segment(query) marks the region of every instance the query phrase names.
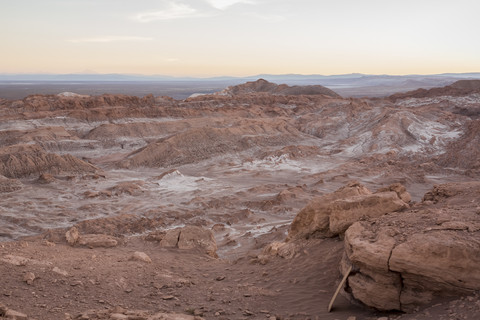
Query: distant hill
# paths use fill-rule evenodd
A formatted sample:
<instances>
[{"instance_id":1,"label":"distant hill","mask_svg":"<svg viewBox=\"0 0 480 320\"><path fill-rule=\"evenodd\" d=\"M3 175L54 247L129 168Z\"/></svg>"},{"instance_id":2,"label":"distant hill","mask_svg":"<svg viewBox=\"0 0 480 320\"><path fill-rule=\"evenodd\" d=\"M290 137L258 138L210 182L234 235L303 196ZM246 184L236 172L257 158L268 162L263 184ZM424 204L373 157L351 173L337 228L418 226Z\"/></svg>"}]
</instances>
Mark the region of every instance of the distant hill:
<instances>
[{"instance_id":1,"label":"distant hill","mask_svg":"<svg viewBox=\"0 0 480 320\"><path fill-rule=\"evenodd\" d=\"M412 91L401 93L397 93L389 97L390 100L395 101L400 99L411 98L420 98L442 96L461 96L470 94L475 93L480 93L480 80L459 80L447 86L432 88L427 90L422 88Z\"/></svg>"},{"instance_id":2,"label":"distant hill","mask_svg":"<svg viewBox=\"0 0 480 320\"><path fill-rule=\"evenodd\" d=\"M230 87L220 92L222 94L232 95L236 95L252 93L267 93L279 95L325 95L333 97L340 97L337 93L323 86L319 85L295 86L289 86L286 84L280 84L280 85L267 81L263 79L258 79L258 80Z\"/></svg>"}]
</instances>

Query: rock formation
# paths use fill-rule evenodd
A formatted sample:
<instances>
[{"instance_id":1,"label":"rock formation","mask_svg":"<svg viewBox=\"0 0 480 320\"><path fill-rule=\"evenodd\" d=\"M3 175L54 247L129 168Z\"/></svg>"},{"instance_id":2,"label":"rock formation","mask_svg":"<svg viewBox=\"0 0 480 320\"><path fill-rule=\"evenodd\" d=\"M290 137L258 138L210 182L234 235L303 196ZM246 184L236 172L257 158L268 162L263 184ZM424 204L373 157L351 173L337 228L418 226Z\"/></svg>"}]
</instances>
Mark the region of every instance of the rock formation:
<instances>
[{"instance_id":1,"label":"rock formation","mask_svg":"<svg viewBox=\"0 0 480 320\"><path fill-rule=\"evenodd\" d=\"M480 224L478 218L478 206L465 206L466 202L477 201L480 190L480 182L450 184L437 186L425 196L426 202L407 212L389 214L373 220L361 221L352 225L345 233L345 253L341 268L344 273L349 265L353 265L354 273L348 279L348 290L354 298L370 306L383 310L393 310L412 311L415 307L432 302L435 298L480 290L480 272L478 268L480 261ZM434 200L436 205L428 205Z\"/></svg>"},{"instance_id":2,"label":"rock formation","mask_svg":"<svg viewBox=\"0 0 480 320\"><path fill-rule=\"evenodd\" d=\"M360 220L379 217L387 213L398 211L407 208L410 196L402 185L394 185L388 188L382 189L375 193L373 193L364 186L358 182L354 181L332 193L316 198L311 201L297 214L292 223L288 235L287 240L301 239L302 238L329 237L341 235L355 222Z\"/></svg>"},{"instance_id":3,"label":"rock formation","mask_svg":"<svg viewBox=\"0 0 480 320\"><path fill-rule=\"evenodd\" d=\"M213 257L217 257L216 251L217 247L215 239L211 230L204 229L196 226L187 226L182 228L177 228L163 232L154 232L147 236L147 240L153 240L158 241L161 247L169 248L188 249L192 249L199 250Z\"/></svg>"}]
</instances>

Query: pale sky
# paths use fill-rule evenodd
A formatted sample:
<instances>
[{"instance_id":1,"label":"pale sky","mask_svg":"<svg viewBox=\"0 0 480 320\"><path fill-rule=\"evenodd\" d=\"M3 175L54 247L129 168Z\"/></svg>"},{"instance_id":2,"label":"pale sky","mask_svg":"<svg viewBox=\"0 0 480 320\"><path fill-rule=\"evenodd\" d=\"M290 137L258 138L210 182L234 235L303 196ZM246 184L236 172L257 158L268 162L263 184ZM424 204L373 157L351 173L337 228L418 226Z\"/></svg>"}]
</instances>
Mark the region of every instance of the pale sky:
<instances>
[{"instance_id":1,"label":"pale sky","mask_svg":"<svg viewBox=\"0 0 480 320\"><path fill-rule=\"evenodd\" d=\"M341 74L348 73L389 74L428 74L452 72L480 72L480 0L474 0L262 0L0 0L0 73L117 73L206 77L223 75L246 76L265 73L274 74Z\"/></svg>"}]
</instances>

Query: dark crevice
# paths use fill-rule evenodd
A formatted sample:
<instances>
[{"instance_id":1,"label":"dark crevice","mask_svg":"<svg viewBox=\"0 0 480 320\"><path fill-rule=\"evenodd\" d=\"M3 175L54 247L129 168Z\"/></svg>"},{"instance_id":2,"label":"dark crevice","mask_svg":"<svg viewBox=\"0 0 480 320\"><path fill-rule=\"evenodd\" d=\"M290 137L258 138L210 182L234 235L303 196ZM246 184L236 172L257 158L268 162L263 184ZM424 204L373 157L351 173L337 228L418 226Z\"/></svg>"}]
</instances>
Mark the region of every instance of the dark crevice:
<instances>
[{"instance_id":1,"label":"dark crevice","mask_svg":"<svg viewBox=\"0 0 480 320\"><path fill-rule=\"evenodd\" d=\"M178 235L176 243L176 247L178 248L178 244L180 240L181 232L181 230Z\"/></svg>"},{"instance_id":2,"label":"dark crevice","mask_svg":"<svg viewBox=\"0 0 480 320\"><path fill-rule=\"evenodd\" d=\"M394 250L397 244L395 243L390 252L387 263L388 269L388 271L394 273L394 274L398 274L400 282L400 289L398 297L398 300L399 310L402 310L401 296L404 289L404 280L402 275L400 272L394 271L390 268L390 261Z\"/></svg>"},{"instance_id":3,"label":"dark crevice","mask_svg":"<svg viewBox=\"0 0 480 320\"><path fill-rule=\"evenodd\" d=\"M402 274L399 272L398 272L400 280L400 285L399 302L400 310L402 310L402 304L401 299L402 293L404 289L404 280Z\"/></svg>"}]
</instances>

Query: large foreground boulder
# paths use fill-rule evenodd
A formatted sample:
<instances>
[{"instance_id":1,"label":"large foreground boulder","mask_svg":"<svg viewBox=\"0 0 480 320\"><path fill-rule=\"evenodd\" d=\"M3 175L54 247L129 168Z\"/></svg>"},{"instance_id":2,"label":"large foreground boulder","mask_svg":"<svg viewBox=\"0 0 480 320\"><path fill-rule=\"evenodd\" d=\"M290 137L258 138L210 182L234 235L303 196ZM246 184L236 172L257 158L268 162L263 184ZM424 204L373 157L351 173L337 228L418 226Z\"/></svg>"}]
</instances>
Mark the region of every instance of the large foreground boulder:
<instances>
[{"instance_id":1,"label":"large foreground boulder","mask_svg":"<svg viewBox=\"0 0 480 320\"><path fill-rule=\"evenodd\" d=\"M437 186L426 195L429 200L434 193L437 203L433 204L431 200L426 201L416 209L401 213L393 213L374 220L361 221L354 224L345 232L345 254L341 264L343 274L351 264L354 271L348 279L348 292L356 299L372 307L382 310L394 310L411 311L417 306L432 302L437 298L480 290L480 211L476 202L480 193L480 182Z\"/></svg>"},{"instance_id":2,"label":"large foreground boulder","mask_svg":"<svg viewBox=\"0 0 480 320\"><path fill-rule=\"evenodd\" d=\"M373 193L357 181L353 181L334 192L314 199L305 206L297 215L293 221L288 235L287 240L304 239L319 237L331 237L342 234L355 222L363 219L379 217L387 213L398 211L409 207L410 196L403 186L396 184Z\"/></svg>"}]
</instances>

